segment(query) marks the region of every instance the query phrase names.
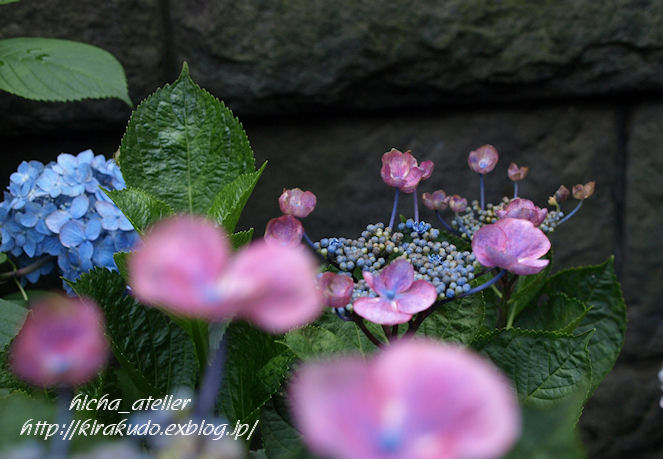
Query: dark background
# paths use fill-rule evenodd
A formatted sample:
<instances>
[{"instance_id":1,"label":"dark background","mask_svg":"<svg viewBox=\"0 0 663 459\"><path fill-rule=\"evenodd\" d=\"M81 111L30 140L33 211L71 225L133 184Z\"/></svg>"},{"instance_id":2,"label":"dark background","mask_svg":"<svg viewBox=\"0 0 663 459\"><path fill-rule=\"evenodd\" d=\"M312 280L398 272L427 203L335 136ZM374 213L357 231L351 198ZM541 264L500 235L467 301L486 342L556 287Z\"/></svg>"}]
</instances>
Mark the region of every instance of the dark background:
<instances>
[{"instance_id":1,"label":"dark background","mask_svg":"<svg viewBox=\"0 0 663 459\"><path fill-rule=\"evenodd\" d=\"M494 144L503 158L487 180L488 198L494 201L512 189L505 172L510 161L531 167L520 193L541 205L560 186L596 180L597 190L578 215L552 235L556 269L581 264L596 264L614 254L628 309L629 321L625 347L617 364L585 409L580 425L591 457L663 457L663 413L657 404L661 394L656 377L663 360L663 279L660 205L663 197L663 4L658 0L568 0L550 1L500 0L260 0L228 1L112 0L106 1L25 0L1 7L0 38L35 36L66 38L101 46L114 54L127 71L131 98L137 103L164 83L175 80L183 61L188 61L193 79L225 102L242 119L259 163L270 161L239 226L254 226L260 234L269 218L278 215L277 198L282 188L298 186L316 192L319 206L304 224L313 239L333 235L355 236L368 223L388 219L392 193L379 178L380 155L391 148L411 149L418 159L435 161L435 175L420 188L422 192L440 188L476 199L479 181L466 167L467 152L483 144ZM131 110L120 102L35 103L0 92L0 133L2 186L23 159L53 160L61 152L77 153L87 148L111 157L119 144ZM410 212L408 199L400 210Z\"/></svg>"}]
</instances>

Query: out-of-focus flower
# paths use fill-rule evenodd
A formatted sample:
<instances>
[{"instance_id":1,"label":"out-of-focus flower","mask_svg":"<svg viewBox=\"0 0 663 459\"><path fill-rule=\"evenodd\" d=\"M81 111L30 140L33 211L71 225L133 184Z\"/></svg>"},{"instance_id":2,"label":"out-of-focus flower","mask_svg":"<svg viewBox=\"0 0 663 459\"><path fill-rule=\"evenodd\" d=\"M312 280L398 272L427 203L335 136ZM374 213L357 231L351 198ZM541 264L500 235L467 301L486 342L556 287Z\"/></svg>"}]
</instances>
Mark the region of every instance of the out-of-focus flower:
<instances>
[{"instance_id":1,"label":"out-of-focus flower","mask_svg":"<svg viewBox=\"0 0 663 459\"><path fill-rule=\"evenodd\" d=\"M425 206L430 209L440 211L446 209L448 205L447 202L447 197L446 193L442 190L438 190L431 193L423 193L422 198Z\"/></svg>"},{"instance_id":2,"label":"out-of-focus flower","mask_svg":"<svg viewBox=\"0 0 663 459\"><path fill-rule=\"evenodd\" d=\"M525 166L519 167L513 162L511 162L508 169L508 175L509 179L515 182L524 179L527 175L529 168Z\"/></svg>"},{"instance_id":3,"label":"out-of-focus flower","mask_svg":"<svg viewBox=\"0 0 663 459\"><path fill-rule=\"evenodd\" d=\"M134 293L142 302L160 307L180 315L217 321L230 319L234 316L246 319L270 332L282 332L313 320L322 311L321 299L316 284L316 264L312 256L300 248L287 247L262 241L251 244L231 257L226 235L211 222L193 217L174 217L156 224L146 235L142 243L129 260L130 284Z\"/></svg>"},{"instance_id":4,"label":"out-of-focus flower","mask_svg":"<svg viewBox=\"0 0 663 459\"><path fill-rule=\"evenodd\" d=\"M398 150L392 148L390 152L385 153L382 157L381 177L386 184L399 189L405 193L410 193L414 192L420 181L429 178L432 174L434 166L433 161L425 161L419 166L416 160L409 151L404 153Z\"/></svg>"},{"instance_id":5,"label":"out-of-focus flower","mask_svg":"<svg viewBox=\"0 0 663 459\"><path fill-rule=\"evenodd\" d=\"M499 157L497 150L491 145L488 144L470 152L468 158L468 166L475 172L482 174L486 174L492 171L495 167L498 161Z\"/></svg>"},{"instance_id":6,"label":"out-of-focus flower","mask_svg":"<svg viewBox=\"0 0 663 459\"><path fill-rule=\"evenodd\" d=\"M350 303L354 287L354 282L351 276L329 272L325 272L318 276L318 286L322 294L324 305L335 308L340 308L345 306Z\"/></svg>"},{"instance_id":7,"label":"out-of-focus flower","mask_svg":"<svg viewBox=\"0 0 663 459\"><path fill-rule=\"evenodd\" d=\"M285 189L279 198L279 206L284 215L291 215L298 218L303 218L308 216L315 208L317 200L315 194L310 191L305 191L305 192L298 188L290 189L289 190Z\"/></svg>"},{"instance_id":8,"label":"out-of-focus flower","mask_svg":"<svg viewBox=\"0 0 663 459\"><path fill-rule=\"evenodd\" d=\"M583 185L579 184L575 185L572 190L573 196L575 199L582 200L589 198L594 192L595 188L595 181L591 181Z\"/></svg>"},{"instance_id":9,"label":"out-of-focus flower","mask_svg":"<svg viewBox=\"0 0 663 459\"><path fill-rule=\"evenodd\" d=\"M467 200L458 195L454 195L447 197L447 202L449 207L453 212L457 213L461 213L467 209Z\"/></svg>"},{"instance_id":10,"label":"out-of-focus flower","mask_svg":"<svg viewBox=\"0 0 663 459\"><path fill-rule=\"evenodd\" d=\"M296 218L290 215L283 215L283 216L269 220L265 230L264 239L270 244L275 244L285 246L298 246L301 242L303 235L303 227L300 221Z\"/></svg>"},{"instance_id":11,"label":"out-of-focus flower","mask_svg":"<svg viewBox=\"0 0 663 459\"><path fill-rule=\"evenodd\" d=\"M488 361L471 351L452 345L426 340L412 340L404 339L389 347L369 362L359 358L347 358L303 365L295 375L289 391L295 421L306 443L315 454L342 459L384 459L497 458L507 453L520 434L520 412L515 395L506 378Z\"/></svg>"},{"instance_id":12,"label":"out-of-focus flower","mask_svg":"<svg viewBox=\"0 0 663 459\"><path fill-rule=\"evenodd\" d=\"M561 185L555 193L548 200L548 205L556 205L560 204L568 199L571 193L564 185Z\"/></svg>"},{"instance_id":13,"label":"out-of-focus flower","mask_svg":"<svg viewBox=\"0 0 663 459\"><path fill-rule=\"evenodd\" d=\"M538 207L530 200L520 198L516 198L510 202L504 209L498 209L496 213L499 219L508 218L516 218L528 220L538 227L545 219L548 213L548 209L542 209Z\"/></svg>"},{"instance_id":14,"label":"out-of-focus flower","mask_svg":"<svg viewBox=\"0 0 663 459\"><path fill-rule=\"evenodd\" d=\"M42 299L32 307L22 328L12 344L10 352L10 365L17 376L33 385L43 387L70 386L79 385L93 378L106 363L109 346L105 336L103 315L96 304L89 300L53 296Z\"/></svg>"},{"instance_id":15,"label":"out-of-focus flower","mask_svg":"<svg viewBox=\"0 0 663 459\"><path fill-rule=\"evenodd\" d=\"M360 297L353 302L353 309L358 315L375 323L386 325L400 324L410 320L413 314L429 308L435 301L437 297L437 290L430 282L423 280L414 281L414 270L410 262L404 259L396 259L376 275L364 270L363 276L366 283L379 297Z\"/></svg>"},{"instance_id":16,"label":"out-of-focus flower","mask_svg":"<svg viewBox=\"0 0 663 459\"><path fill-rule=\"evenodd\" d=\"M492 224L486 225L475 232L472 241L472 250L478 261L485 267L500 267L519 275L527 275L539 273L548 264L550 260L539 258L547 253L551 245L549 240L541 230L537 228L528 220L513 218L503 218Z\"/></svg>"}]
</instances>

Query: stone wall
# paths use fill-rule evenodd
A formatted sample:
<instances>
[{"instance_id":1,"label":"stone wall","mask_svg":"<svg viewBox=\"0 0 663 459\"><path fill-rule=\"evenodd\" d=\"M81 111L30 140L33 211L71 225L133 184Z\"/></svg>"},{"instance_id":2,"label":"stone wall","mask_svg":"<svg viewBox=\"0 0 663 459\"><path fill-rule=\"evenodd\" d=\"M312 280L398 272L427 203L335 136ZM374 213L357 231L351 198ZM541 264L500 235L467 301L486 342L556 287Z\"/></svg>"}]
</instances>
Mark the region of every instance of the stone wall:
<instances>
[{"instance_id":1,"label":"stone wall","mask_svg":"<svg viewBox=\"0 0 663 459\"><path fill-rule=\"evenodd\" d=\"M266 0L226 1L112 0L105 2L52 0L47 2L23 1L1 7L3 24L0 37L35 35L74 39L98 45L112 52L127 70L131 96L136 102L176 76L182 61L188 60L193 78L224 101L242 118L259 161L270 161L240 224L262 230L267 220L278 213L276 198L283 187L299 186L316 191L320 205L305 223L312 238L333 234L356 235L363 225L388 218L392 194L379 180L379 156L392 147L412 149L419 158L435 160L436 174L422 186L477 197L478 183L465 164L468 151L487 142L497 146L502 158L497 171L487 177L488 197L495 199L511 191L505 172L510 160L531 167L520 193L540 203L562 183L568 186L595 178L598 190L573 220L552 234L556 268L599 262L614 253L630 316L626 344L619 362L587 406L580 425L591 457L652 457L663 453L663 414L658 406L660 391L655 377L663 359L663 311L662 218L663 180L663 2L652 0L563 0L552 2L465 0L334 0ZM96 101L68 104L34 104L3 93L0 97L0 132L4 153L0 177L8 177L22 159L50 160L63 150L74 153L89 147L110 156L116 149L131 110L116 101Z\"/></svg>"}]
</instances>

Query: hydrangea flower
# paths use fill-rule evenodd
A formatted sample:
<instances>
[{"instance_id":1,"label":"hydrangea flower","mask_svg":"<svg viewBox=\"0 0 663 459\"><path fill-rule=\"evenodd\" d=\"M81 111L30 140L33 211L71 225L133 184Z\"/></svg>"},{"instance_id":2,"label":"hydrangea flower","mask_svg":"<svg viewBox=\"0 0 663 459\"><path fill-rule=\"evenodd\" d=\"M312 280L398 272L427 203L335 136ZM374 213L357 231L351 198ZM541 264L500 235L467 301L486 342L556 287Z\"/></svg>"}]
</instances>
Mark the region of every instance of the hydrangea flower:
<instances>
[{"instance_id":1,"label":"hydrangea flower","mask_svg":"<svg viewBox=\"0 0 663 459\"><path fill-rule=\"evenodd\" d=\"M43 299L32 307L22 328L13 342L9 353L10 365L17 376L33 385L43 387L72 386L81 384L93 378L104 366L108 356L109 346L104 331L104 322L103 315L97 305L89 300L77 299L58 296L51 296Z\"/></svg>"},{"instance_id":2,"label":"hydrangea flower","mask_svg":"<svg viewBox=\"0 0 663 459\"><path fill-rule=\"evenodd\" d=\"M95 266L116 269L113 253L130 249L137 240L137 235L128 221L100 188L121 189L125 186L118 166L114 161L105 159L102 155L95 156L90 149L75 156L64 153L58 156L57 161L44 165L37 161L23 162L11 176L8 189L0 206L0 232L2 236L0 251L10 253L17 258L20 266L32 263L34 258L49 255L57 257L57 263L65 279L75 280L83 273ZM36 282L40 275L51 271L54 263L48 263L26 277L30 282ZM68 284L64 283L64 288L70 291Z\"/></svg>"},{"instance_id":3,"label":"hydrangea flower","mask_svg":"<svg viewBox=\"0 0 663 459\"><path fill-rule=\"evenodd\" d=\"M486 174L492 171L495 167L498 161L499 157L497 150L491 145L487 144L469 153L468 158L468 166L475 172L482 174Z\"/></svg>"},{"instance_id":4,"label":"hydrangea flower","mask_svg":"<svg viewBox=\"0 0 663 459\"><path fill-rule=\"evenodd\" d=\"M315 194L310 191L305 191L305 192L298 188L288 190L284 189L278 201L282 213L286 215L291 215L298 218L302 218L307 217L314 209L317 201Z\"/></svg>"},{"instance_id":5,"label":"hydrangea flower","mask_svg":"<svg viewBox=\"0 0 663 459\"><path fill-rule=\"evenodd\" d=\"M536 274L548 265L549 260L540 258L548 252L551 245L549 240L541 230L535 227L531 221L514 218L505 218L499 220L495 223L484 226L474 233L472 241L472 250L478 261L485 267L500 267L519 275L525 275Z\"/></svg>"},{"instance_id":6,"label":"hydrangea flower","mask_svg":"<svg viewBox=\"0 0 663 459\"><path fill-rule=\"evenodd\" d=\"M375 275L368 271L361 272L366 283L379 297L362 297L355 300L353 304L353 310L360 316L373 322L385 325L392 325L404 323L410 320L413 314L425 310L433 304L437 297L437 290L430 282L423 280L414 281L414 270L411 264L405 259L397 259L384 268L379 274Z\"/></svg>"},{"instance_id":7,"label":"hydrangea flower","mask_svg":"<svg viewBox=\"0 0 663 459\"><path fill-rule=\"evenodd\" d=\"M430 209L439 211L444 210L448 207L448 202L446 193L442 190L438 190L431 193L423 193L422 198L425 206Z\"/></svg>"},{"instance_id":8,"label":"hydrangea flower","mask_svg":"<svg viewBox=\"0 0 663 459\"><path fill-rule=\"evenodd\" d=\"M413 193L420 181L429 178L432 174L434 165L432 161L425 161L419 166L416 159L412 155L410 151L404 153L398 150L392 148L390 152L385 153L382 157L381 177L387 185L397 188L405 193Z\"/></svg>"},{"instance_id":9,"label":"hydrangea flower","mask_svg":"<svg viewBox=\"0 0 663 459\"><path fill-rule=\"evenodd\" d=\"M269 220L265 230L264 239L270 244L295 247L301 243L304 231L301 222L296 218L290 215L283 215L283 216Z\"/></svg>"},{"instance_id":10,"label":"hydrangea flower","mask_svg":"<svg viewBox=\"0 0 663 459\"><path fill-rule=\"evenodd\" d=\"M528 220L538 227L546 218L548 214L548 210L537 207L532 201L526 199L518 198L511 201L511 202L502 209L497 209L496 214L500 219L507 218L518 218Z\"/></svg>"},{"instance_id":11,"label":"hydrangea flower","mask_svg":"<svg viewBox=\"0 0 663 459\"><path fill-rule=\"evenodd\" d=\"M174 217L157 223L145 236L142 242L129 259L130 284L136 297L144 303L157 306L179 315L217 321L230 319L234 316L245 319L270 332L283 332L311 321L321 313L320 293L316 286L316 264L312 256L300 247L294 248L260 241L252 244L231 256L228 240L224 233L211 222L193 217Z\"/></svg>"},{"instance_id":12,"label":"hydrangea flower","mask_svg":"<svg viewBox=\"0 0 663 459\"><path fill-rule=\"evenodd\" d=\"M334 308L343 308L351 302L352 294L355 286L352 277L348 275L330 272L326 272L318 275L318 286L322 294L324 305Z\"/></svg>"},{"instance_id":13,"label":"hydrangea flower","mask_svg":"<svg viewBox=\"0 0 663 459\"><path fill-rule=\"evenodd\" d=\"M333 361L304 364L296 373L289 389L295 421L306 443L315 454L340 459L381 459L498 458L507 453L519 436L521 421L517 399L506 378L489 361L466 349L429 340L403 339L390 346L368 362L360 358L344 358Z\"/></svg>"},{"instance_id":14,"label":"hydrangea flower","mask_svg":"<svg viewBox=\"0 0 663 459\"><path fill-rule=\"evenodd\" d=\"M447 198L447 202L450 209L455 213L461 213L467 209L467 199L462 197L458 195L452 195Z\"/></svg>"},{"instance_id":15,"label":"hydrangea flower","mask_svg":"<svg viewBox=\"0 0 663 459\"><path fill-rule=\"evenodd\" d=\"M573 197L579 200L583 200L588 198L594 193L595 187L595 181L591 181L583 185L579 184L575 185L572 190Z\"/></svg>"}]
</instances>

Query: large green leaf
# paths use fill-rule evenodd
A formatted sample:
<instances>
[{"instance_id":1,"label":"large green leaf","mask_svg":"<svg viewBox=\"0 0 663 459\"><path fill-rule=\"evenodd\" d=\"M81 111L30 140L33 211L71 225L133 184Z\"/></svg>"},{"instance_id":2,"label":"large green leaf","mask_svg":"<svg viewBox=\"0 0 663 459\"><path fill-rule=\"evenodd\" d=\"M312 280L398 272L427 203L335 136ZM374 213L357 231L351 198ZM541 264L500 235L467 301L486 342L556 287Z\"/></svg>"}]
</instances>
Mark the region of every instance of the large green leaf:
<instances>
[{"instance_id":1,"label":"large green leaf","mask_svg":"<svg viewBox=\"0 0 663 459\"><path fill-rule=\"evenodd\" d=\"M6 300L0 299L0 351L15 337L22 325L27 315L27 309L17 304Z\"/></svg>"},{"instance_id":2,"label":"large green leaf","mask_svg":"<svg viewBox=\"0 0 663 459\"><path fill-rule=\"evenodd\" d=\"M128 188L121 190L103 190L115 204L123 213L138 232L142 234L147 227L157 221L173 214L174 212L173 208L143 190L134 188Z\"/></svg>"},{"instance_id":3,"label":"large green leaf","mask_svg":"<svg viewBox=\"0 0 663 459\"><path fill-rule=\"evenodd\" d=\"M12 3L18 2L20 0L0 0L0 5Z\"/></svg>"},{"instance_id":4,"label":"large green leaf","mask_svg":"<svg viewBox=\"0 0 663 459\"><path fill-rule=\"evenodd\" d=\"M442 340L464 344L469 344L475 337L481 328L484 318L484 303L483 292L479 293L444 304L438 307L436 311L425 319L417 333Z\"/></svg>"},{"instance_id":5,"label":"large green leaf","mask_svg":"<svg viewBox=\"0 0 663 459\"><path fill-rule=\"evenodd\" d=\"M502 329L483 335L473 344L476 349L487 356L508 375L514 385L520 400L530 406L541 407L549 406L574 392L591 378L591 368L587 346L593 332L589 331L577 336L552 332L540 332L516 329Z\"/></svg>"},{"instance_id":6,"label":"large green leaf","mask_svg":"<svg viewBox=\"0 0 663 459\"><path fill-rule=\"evenodd\" d=\"M22 392L16 391L4 396L0 396L0 413L4 414L0 418L0 456L5 457L3 449L10 445L22 443L28 440L33 440L43 438L43 432L41 436L36 434L37 427L37 423L42 422L51 423L55 422L56 416L56 405L53 403L43 398L32 398ZM21 436L21 431L24 427L26 429ZM27 430L31 424L30 432ZM45 428L41 427L44 433Z\"/></svg>"},{"instance_id":7,"label":"large green leaf","mask_svg":"<svg viewBox=\"0 0 663 459\"><path fill-rule=\"evenodd\" d=\"M237 249L251 242L253 235L255 229L251 228L250 229L231 234L230 235L230 240L233 247Z\"/></svg>"},{"instance_id":8,"label":"large green leaf","mask_svg":"<svg viewBox=\"0 0 663 459\"><path fill-rule=\"evenodd\" d=\"M254 328L244 323L232 323L226 328L227 344L227 358L223 383L221 387L219 400L221 413L227 417L233 424L238 421L251 424L258 419L262 407L280 388L292 362L292 356L285 346L277 341L275 337Z\"/></svg>"},{"instance_id":9,"label":"large green leaf","mask_svg":"<svg viewBox=\"0 0 663 459\"><path fill-rule=\"evenodd\" d=\"M544 304L533 306L524 310L516 320L515 326L519 328L535 330L541 330L562 331L570 333L574 331L590 310L587 306L576 298L572 298L563 293L559 292L551 295Z\"/></svg>"},{"instance_id":10,"label":"large green leaf","mask_svg":"<svg viewBox=\"0 0 663 459\"><path fill-rule=\"evenodd\" d=\"M119 98L131 106L132 103L128 95L126 78L121 64L107 51L90 45L66 40L47 38L12 38L0 40L0 89L25 98L44 101L69 101L85 99Z\"/></svg>"},{"instance_id":11,"label":"large green leaf","mask_svg":"<svg viewBox=\"0 0 663 459\"><path fill-rule=\"evenodd\" d=\"M313 457L307 450L301 441L301 436L292 424L289 415L286 403L284 397L276 396L263 407L261 414L261 429L263 445L265 449L266 456L270 459L309 459Z\"/></svg>"},{"instance_id":12,"label":"large green leaf","mask_svg":"<svg viewBox=\"0 0 663 459\"><path fill-rule=\"evenodd\" d=\"M177 212L206 214L214 198L223 187L241 175L255 171L254 157L245 133L240 123L220 101L196 85L192 80L185 64L179 78L171 85L166 85L142 102L133 113L122 141L120 152L120 167L127 186L141 188L172 207Z\"/></svg>"},{"instance_id":13,"label":"large green leaf","mask_svg":"<svg viewBox=\"0 0 663 459\"><path fill-rule=\"evenodd\" d=\"M258 171L242 174L233 181L224 186L216 195L207 215L225 228L230 234L234 231L242 211L263 171L267 163L265 162Z\"/></svg>"},{"instance_id":14,"label":"large green leaf","mask_svg":"<svg viewBox=\"0 0 663 459\"><path fill-rule=\"evenodd\" d=\"M179 387L194 387L198 376L198 365L195 352L189 334L159 310L143 306L132 297L125 294L126 283L120 274L106 269L97 268L83 276L72 286L77 294L93 298L103 309L106 319L107 332L110 337L114 354L126 373L141 392L150 392L156 389L159 394L167 394Z\"/></svg>"},{"instance_id":15,"label":"large green leaf","mask_svg":"<svg viewBox=\"0 0 663 459\"><path fill-rule=\"evenodd\" d=\"M576 329L577 334L589 330L596 330L589 342L589 350L592 367L592 377L591 392L597 387L614 365L623 345L626 325L626 308L619 284L614 273L613 265L614 259L611 257L601 265L568 269L560 272L551 277L544 287L543 292L552 295L556 293L563 293L585 304L591 308Z\"/></svg>"}]
</instances>

